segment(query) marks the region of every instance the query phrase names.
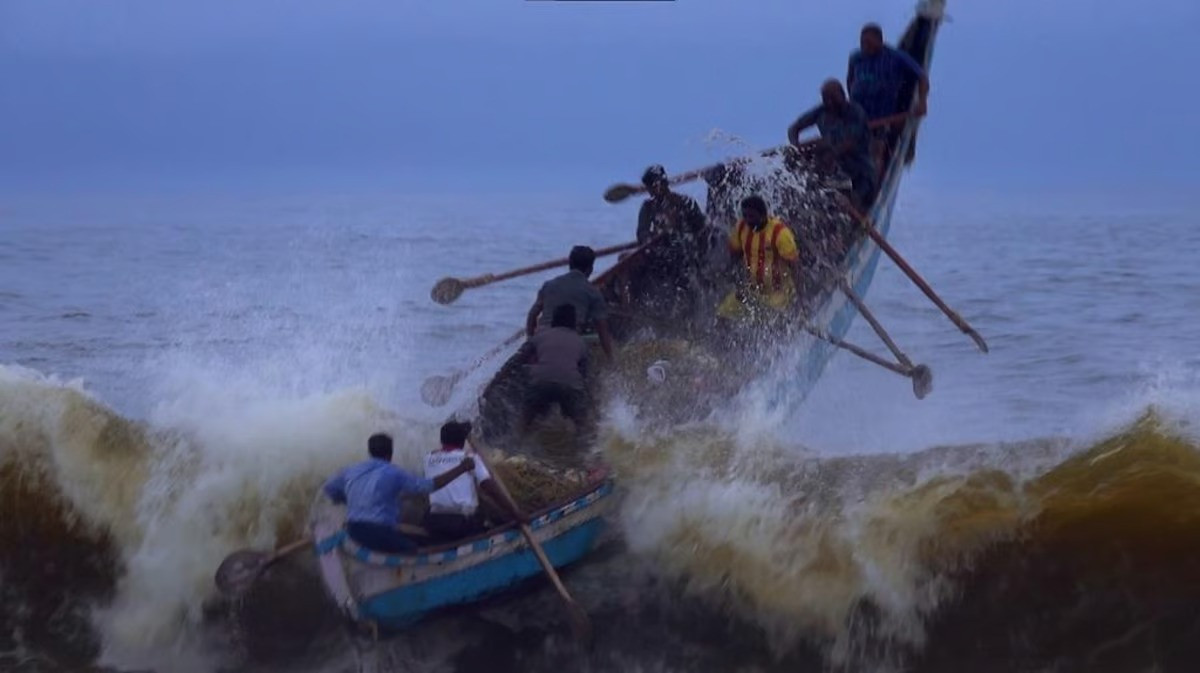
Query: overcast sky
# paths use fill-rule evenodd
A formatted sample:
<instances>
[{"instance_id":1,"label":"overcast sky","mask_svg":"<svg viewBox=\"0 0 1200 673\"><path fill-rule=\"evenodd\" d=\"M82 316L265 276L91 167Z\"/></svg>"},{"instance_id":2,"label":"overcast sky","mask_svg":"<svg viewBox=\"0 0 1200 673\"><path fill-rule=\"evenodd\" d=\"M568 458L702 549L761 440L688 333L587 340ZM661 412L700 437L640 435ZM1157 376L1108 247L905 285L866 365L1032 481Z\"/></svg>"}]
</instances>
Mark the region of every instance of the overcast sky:
<instances>
[{"instance_id":1,"label":"overcast sky","mask_svg":"<svg viewBox=\"0 0 1200 673\"><path fill-rule=\"evenodd\" d=\"M898 37L913 9L911 0L678 0L674 2L543 2L519 0L0 0L0 180L13 189L160 178L219 183L269 176L312 176L345 181L385 176L416 189L531 184L552 189L634 178L654 160L681 171L732 150L705 143L714 128L738 136L755 148L780 144L791 119L814 102L822 79L842 75L863 21L880 21L889 40ZM922 181L958 186L1179 187L1200 185L1200 94L1192 42L1200 14L1198 0L952 0L935 52L928 121L922 133L918 169Z\"/></svg>"}]
</instances>

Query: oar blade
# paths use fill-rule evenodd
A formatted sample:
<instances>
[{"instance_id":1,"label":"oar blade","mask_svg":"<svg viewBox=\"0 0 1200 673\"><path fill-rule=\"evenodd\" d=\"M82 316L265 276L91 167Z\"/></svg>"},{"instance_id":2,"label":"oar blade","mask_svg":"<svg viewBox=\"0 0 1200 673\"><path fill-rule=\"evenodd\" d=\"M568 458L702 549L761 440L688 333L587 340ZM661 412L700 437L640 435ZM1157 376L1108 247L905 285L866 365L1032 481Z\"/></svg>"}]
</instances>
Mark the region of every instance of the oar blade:
<instances>
[{"instance_id":1,"label":"oar blade","mask_svg":"<svg viewBox=\"0 0 1200 673\"><path fill-rule=\"evenodd\" d=\"M590 618L582 607L573 600L567 601L572 632L577 641L585 648L590 647L593 642L594 634Z\"/></svg>"},{"instance_id":2,"label":"oar blade","mask_svg":"<svg viewBox=\"0 0 1200 673\"><path fill-rule=\"evenodd\" d=\"M439 407L444 405L449 401L452 396L455 385L457 381L456 377L439 376L433 376L425 380L421 388L421 396L423 401L427 404L434 407Z\"/></svg>"},{"instance_id":3,"label":"oar blade","mask_svg":"<svg viewBox=\"0 0 1200 673\"><path fill-rule=\"evenodd\" d=\"M986 342L981 335L973 329L968 328L967 334L976 344L980 351L986 354L989 352L989 348Z\"/></svg>"},{"instance_id":4,"label":"oar blade","mask_svg":"<svg viewBox=\"0 0 1200 673\"><path fill-rule=\"evenodd\" d=\"M231 596L242 593L249 589L259 577L266 566L271 554L259 551L249 550L241 550L231 554L221 563L216 572L214 578L216 586L221 593Z\"/></svg>"},{"instance_id":5,"label":"oar blade","mask_svg":"<svg viewBox=\"0 0 1200 673\"><path fill-rule=\"evenodd\" d=\"M433 287L431 291L431 297L435 302L445 305L455 302L463 293L466 288L462 281L456 278L447 277L438 281Z\"/></svg>"},{"instance_id":6,"label":"oar blade","mask_svg":"<svg viewBox=\"0 0 1200 673\"><path fill-rule=\"evenodd\" d=\"M913 367L911 375L914 395L920 400L925 398L932 390L933 381L931 368L923 364Z\"/></svg>"},{"instance_id":7,"label":"oar blade","mask_svg":"<svg viewBox=\"0 0 1200 673\"><path fill-rule=\"evenodd\" d=\"M621 183L614 185L607 189L604 194L605 201L611 203L616 203L626 199L642 190L642 188L634 185Z\"/></svg>"}]
</instances>

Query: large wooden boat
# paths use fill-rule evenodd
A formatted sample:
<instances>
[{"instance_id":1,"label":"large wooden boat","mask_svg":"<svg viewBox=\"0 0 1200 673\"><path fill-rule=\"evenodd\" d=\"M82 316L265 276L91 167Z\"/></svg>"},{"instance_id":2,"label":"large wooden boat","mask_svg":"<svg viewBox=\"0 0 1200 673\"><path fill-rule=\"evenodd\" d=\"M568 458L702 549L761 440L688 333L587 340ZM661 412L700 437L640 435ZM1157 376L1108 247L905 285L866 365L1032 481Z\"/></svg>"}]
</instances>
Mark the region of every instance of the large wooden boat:
<instances>
[{"instance_id":1,"label":"large wooden boat","mask_svg":"<svg viewBox=\"0 0 1200 673\"><path fill-rule=\"evenodd\" d=\"M664 350L709 363L708 380L699 386L690 378L678 382L684 388L644 384L636 401L647 402L656 397L701 414L708 409L712 400L729 399L753 381L770 405L799 403L814 387L837 348L829 341L810 337L812 329L838 341L845 336L859 310L841 286L842 279L861 298L872 284L881 249L867 237L864 229L835 202L831 191L814 185L811 174L772 208L808 243L800 248L836 249L836 255L822 260L820 275L806 285L812 291L799 302L804 308L783 335L774 334L772 345L756 341L751 348L758 361L741 360L724 344L705 343L706 322L665 317L639 304L637 296L629 298L629 275L635 272L639 250L593 280L602 291L610 305L610 325L624 362L614 371L596 378L634 389L648 378L647 368ZM514 355L486 385L479 399L479 427L488 443L499 447L515 441L526 368ZM881 169L880 189L865 214L881 236L887 237L903 174L914 158L917 132L923 119L909 116L896 135ZM898 44L928 70L931 65L934 41L941 21L941 3L921 3L938 5L934 11L920 7ZM709 186L710 220L714 198L731 204L756 189L752 184L735 182ZM648 358L629 357L641 347L650 354ZM679 408L656 411L678 417ZM770 369L778 375L761 376Z\"/></svg>"}]
</instances>

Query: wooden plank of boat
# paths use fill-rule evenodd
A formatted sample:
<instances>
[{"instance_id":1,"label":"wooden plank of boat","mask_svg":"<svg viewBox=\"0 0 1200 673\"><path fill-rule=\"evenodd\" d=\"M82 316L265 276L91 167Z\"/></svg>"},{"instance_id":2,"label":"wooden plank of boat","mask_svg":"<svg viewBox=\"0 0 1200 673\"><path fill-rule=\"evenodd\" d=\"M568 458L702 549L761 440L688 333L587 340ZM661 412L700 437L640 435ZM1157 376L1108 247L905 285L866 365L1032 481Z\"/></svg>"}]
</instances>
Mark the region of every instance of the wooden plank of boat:
<instances>
[{"instance_id":1,"label":"wooden plank of boat","mask_svg":"<svg viewBox=\"0 0 1200 673\"><path fill-rule=\"evenodd\" d=\"M315 540L319 571L330 597L349 619L374 629L394 630L404 628L441 609L471 603L513 588L525 580L542 575L542 568L515 525L509 524L461 542L418 550L412 554L384 554L364 548L349 539L344 530L345 508L322 501L314 510L310 526ZM529 524L536 540L542 545L554 568L564 567L583 558L593 549L605 527L605 516L612 508L614 481L605 477L566 501L534 514Z\"/></svg>"}]
</instances>

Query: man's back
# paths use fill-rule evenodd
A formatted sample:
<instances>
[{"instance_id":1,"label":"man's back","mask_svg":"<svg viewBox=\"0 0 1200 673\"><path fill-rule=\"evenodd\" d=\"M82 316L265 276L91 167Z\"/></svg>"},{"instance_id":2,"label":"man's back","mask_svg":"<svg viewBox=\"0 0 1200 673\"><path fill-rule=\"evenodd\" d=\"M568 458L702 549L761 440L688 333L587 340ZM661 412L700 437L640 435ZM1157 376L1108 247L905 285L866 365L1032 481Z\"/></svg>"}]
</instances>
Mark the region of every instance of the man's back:
<instances>
[{"instance_id":1,"label":"man's back","mask_svg":"<svg viewBox=\"0 0 1200 673\"><path fill-rule=\"evenodd\" d=\"M607 319L607 304L598 288L591 284L581 271L571 270L544 283L539 292L539 299L542 304L542 311L538 322L541 327L549 326L554 311L563 304L570 304L574 306L580 325L593 325L595 321Z\"/></svg>"},{"instance_id":2,"label":"man's back","mask_svg":"<svg viewBox=\"0 0 1200 673\"><path fill-rule=\"evenodd\" d=\"M529 342L536 360L530 370L531 380L536 383L556 383L578 389L583 389L583 380L581 365L586 358L588 349L587 345L576 331L568 327L552 327L540 331L531 338Z\"/></svg>"},{"instance_id":3,"label":"man's back","mask_svg":"<svg viewBox=\"0 0 1200 673\"><path fill-rule=\"evenodd\" d=\"M478 508L477 486L492 477L482 461L476 461L472 475L461 475L441 489L430 495L430 511L439 514L460 514L466 516L472 516ZM461 448L444 449L427 454L425 462L425 477L431 479L449 471L461 463L466 454L465 450Z\"/></svg>"},{"instance_id":4,"label":"man's back","mask_svg":"<svg viewBox=\"0 0 1200 673\"><path fill-rule=\"evenodd\" d=\"M325 486L326 493L336 501L344 501L347 506L347 521L392 526L397 522L399 513L397 498L404 493L429 493L432 489L432 482L412 475L384 460L371 459L348 467L331 479Z\"/></svg>"}]
</instances>

